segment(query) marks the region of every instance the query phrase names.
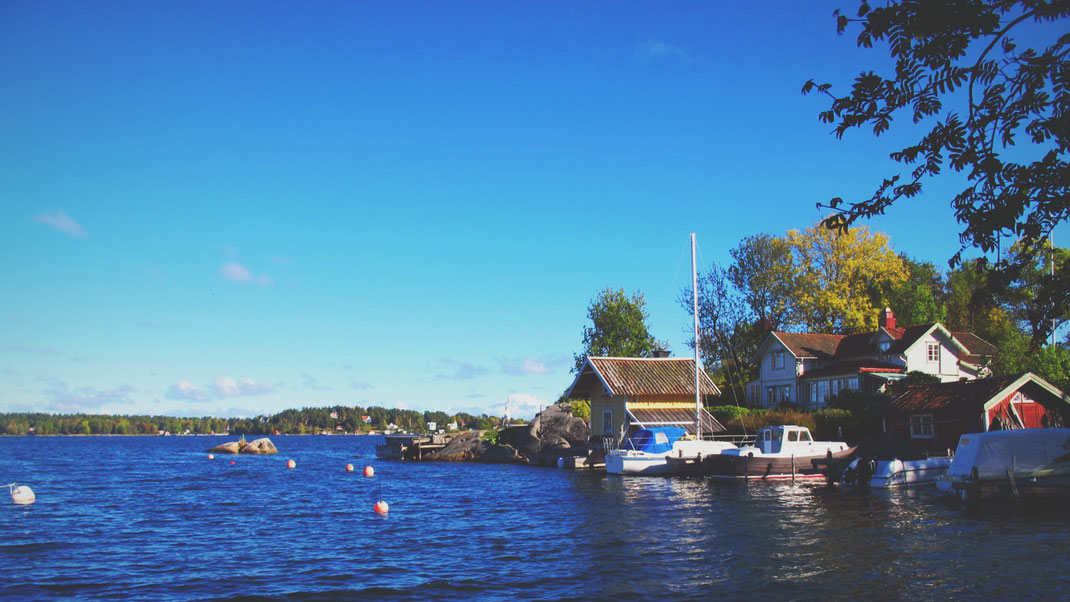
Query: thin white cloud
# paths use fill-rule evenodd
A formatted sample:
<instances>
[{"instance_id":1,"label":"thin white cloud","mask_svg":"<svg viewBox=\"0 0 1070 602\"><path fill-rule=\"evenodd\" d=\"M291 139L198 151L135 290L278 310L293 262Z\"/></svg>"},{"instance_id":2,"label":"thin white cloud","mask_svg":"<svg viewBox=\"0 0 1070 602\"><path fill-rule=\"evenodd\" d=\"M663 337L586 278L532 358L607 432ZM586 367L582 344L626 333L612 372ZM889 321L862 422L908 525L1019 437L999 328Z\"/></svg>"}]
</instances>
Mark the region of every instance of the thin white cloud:
<instances>
[{"instance_id":1,"label":"thin white cloud","mask_svg":"<svg viewBox=\"0 0 1070 602\"><path fill-rule=\"evenodd\" d=\"M237 380L224 376L217 376L212 386L212 391L215 397L220 398L228 397L251 396L267 394L275 391L275 385L265 382L258 383L248 378Z\"/></svg>"},{"instance_id":2,"label":"thin white cloud","mask_svg":"<svg viewBox=\"0 0 1070 602\"><path fill-rule=\"evenodd\" d=\"M167 396L172 399L180 400L201 401L205 401L209 400L209 396L206 391L194 385L186 380L181 380L177 385L171 385L167 392Z\"/></svg>"},{"instance_id":3,"label":"thin white cloud","mask_svg":"<svg viewBox=\"0 0 1070 602\"><path fill-rule=\"evenodd\" d=\"M669 59L680 60L685 60L688 56L686 52L679 47L653 40L649 40L636 47L634 54L635 59L639 62L647 64Z\"/></svg>"},{"instance_id":4,"label":"thin white cloud","mask_svg":"<svg viewBox=\"0 0 1070 602\"><path fill-rule=\"evenodd\" d=\"M233 283L242 284L247 284L261 286L268 286L272 284L271 278L267 275L263 275L256 276L241 264L235 261L226 261L219 269L219 274L226 280Z\"/></svg>"},{"instance_id":5,"label":"thin white cloud","mask_svg":"<svg viewBox=\"0 0 1070 602\"><path fill-rule=\"evenodd\" d=\"M61 209L57 209L56 211L48 213L42 213L35 216L34 220L49 226L74 237L83 238L87 236L86 232L80 224Z\"/></svg>"},{"instance_id":6,"label":"thin white cloud","mask_svg":"<svg viewBox=\"0 0 1070 602\"><path fill-rule=\"evenodd\" d=\"M465 362L460 362L450 359L441 360L444 365L445 372L441 372L435 376L435 380L468 380L488 373L490 371L486 367L480 366Z\"/></svg>"},{"instance_id":7,"label":"thin white cloud","mask_svg":"<svg viewBox=\"0 0 1070 602\"><path fill-rule=\"evenodd\" d=\"M318 379L304 372L302 376L304 388L314 390L328 391L333 390L330 386L320 384Z\"/></svg>"},{"instance_id":8,"label":"thin white cloud","mask_svg":"<svg viewBox=\"0 0 1070 602\"><path fill-rule=\"evenodd\" d=\"M373 388L372 384L366 381L352 380L350 384L350 389L361 390L368 390Z\"/></svg>"},{"instance_id":9,"label":"thin white cloud","mask_svg":"<svg viewBox=\"0 0 1070 602\"><path fill-rule=\"evenodd\" d=\"M81 387L71 390L63 380L56 378L42 379L47 384L41 391L49 400L49 411L78 413L96 411L108 404L132 405L134 401L129 396L137 390L126 384L120 384L116 388L108 390L101 390L91 387Z\"/></svg>"},{"instance_id":10,"label":"thin white cloud","mask_svg":"<svg viewBox=\"0 0 1070 602\"><path fill-rule=\"evenodd\" d=\"M531 357L525 357L527 358L509 360L503 359L499 359L501 366L503 372L510 375L540 374L546 374L551 371L544 362Z\"/></svg>"}]
</instances>

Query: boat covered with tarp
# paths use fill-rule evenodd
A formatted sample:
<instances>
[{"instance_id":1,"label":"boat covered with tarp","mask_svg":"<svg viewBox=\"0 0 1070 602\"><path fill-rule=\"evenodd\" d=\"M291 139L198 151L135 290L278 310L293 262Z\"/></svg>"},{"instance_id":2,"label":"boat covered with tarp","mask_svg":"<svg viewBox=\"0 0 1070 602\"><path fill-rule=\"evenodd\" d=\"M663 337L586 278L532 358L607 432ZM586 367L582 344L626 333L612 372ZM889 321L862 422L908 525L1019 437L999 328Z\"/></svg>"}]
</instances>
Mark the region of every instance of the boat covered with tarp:
<instances>
[{"instance_id":1,"label":"boat covered with tarp","mask_svg":"<svg viewBox=\"0 0 1070 602\"><path fill-rule=\"evenodd\" d=\"M961 437L953 459L945 474L937 480L937 488L943 492L954 493L967 502L993 497L1044 497L1053 496L1070 497L1070 428L1033 428L968 434Z\"/></svg>"}]
</instances>

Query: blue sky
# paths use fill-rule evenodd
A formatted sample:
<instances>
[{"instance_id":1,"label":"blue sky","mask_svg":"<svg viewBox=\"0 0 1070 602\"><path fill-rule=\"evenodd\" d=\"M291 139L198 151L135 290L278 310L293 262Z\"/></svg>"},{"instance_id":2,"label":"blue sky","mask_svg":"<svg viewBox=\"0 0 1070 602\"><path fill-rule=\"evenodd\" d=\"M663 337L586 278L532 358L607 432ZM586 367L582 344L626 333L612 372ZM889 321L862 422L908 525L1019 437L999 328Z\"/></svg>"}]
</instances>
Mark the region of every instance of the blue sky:
<instances>
[{"instance_id":1,"label":"blue sky","mask_svg":"<svg viewBox=\"0 0 1070 602\"><path fill-rule=\"evenodd\" d=\"M862 130L837 141L816 117L826 102L799 92L809 77L844 87L865 67L886 65L885 50L860 51L851 36L837 37L831 11L843 2L710 3L442 2L8 2L0 19L0 158L0 279L0 410L250 416L296 407L342 404L501 414L507 399L521 416L553 402L570 383L571 354L580 349L588 302L606 286L645 293L653 334L685 356L689 317L675 300L690 281L688 232L698 235L701 265L724 261L743 236L810 226L822 216L815 202L869 194L879 178L902 170L885 158L910 132L875 139ZM958 248L956 223L947 202L950 183L933 182L924 196L901 203L870 227L889 233L895 250L942 265Z\"/></svg>"}]
</instances>

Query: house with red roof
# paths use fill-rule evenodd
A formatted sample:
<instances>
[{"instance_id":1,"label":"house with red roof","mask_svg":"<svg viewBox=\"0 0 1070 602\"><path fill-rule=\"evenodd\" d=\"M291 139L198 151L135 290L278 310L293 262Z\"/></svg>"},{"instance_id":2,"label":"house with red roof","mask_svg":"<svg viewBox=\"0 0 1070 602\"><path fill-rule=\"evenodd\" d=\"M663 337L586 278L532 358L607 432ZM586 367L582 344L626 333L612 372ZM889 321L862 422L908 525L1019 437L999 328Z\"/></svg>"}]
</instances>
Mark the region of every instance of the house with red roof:
<instances>
[{"instance_id":1,"label":"house with red roof","mask_svg":"<svg viewBox=\"0 0 1070 602\"><path fill-rule=\"evenodd\" d=\"M923 453L944 452L955 449L961 436L970 433L1029 428L1063 427L1070 419L1070 399L1060 390L1042 378L1031 373L1025 373L1019 376L1014 376L911 386L906 388L891 399L883 414L883 424L887 446L895 451L899 457L920 457Z\"/></svg>"},{"instance_id":2,"label":"house with red roof","mask_svg":"<svg viewBox=\"0 0 1070 602\"><path fill-rule=\"evenodd\" d=\"M990 362L996 351L994 346L971 333L950 331L940 323L898 328L892 309L886 307L880 314L876 331L847 335L800 333L775 331L770 333L759 347L753 359L760 366L760 378L747 384L747 397L750 404L762 407L774 407L787 401L811 409L822 409L831 397L844 390L882 391L889 382L903 378L908 372L917 371L933 375L945 382L982 378L988 375Z\"/></svg>"}]
</instances>

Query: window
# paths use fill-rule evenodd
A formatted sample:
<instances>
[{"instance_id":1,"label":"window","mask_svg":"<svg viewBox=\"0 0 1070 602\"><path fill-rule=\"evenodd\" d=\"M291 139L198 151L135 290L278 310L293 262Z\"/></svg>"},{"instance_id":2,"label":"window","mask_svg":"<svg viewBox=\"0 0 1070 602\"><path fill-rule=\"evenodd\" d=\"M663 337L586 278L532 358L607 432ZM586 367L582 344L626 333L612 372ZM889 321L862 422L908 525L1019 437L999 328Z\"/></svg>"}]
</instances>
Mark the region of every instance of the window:
<instances>
[{"instance_id":1,"label":"window","mask_svg":"<svg viewBox=\"0 0 1070 602\"><path fill-rule=\"evenodd\" d=\"M927 362L938 362L940 358L940 345L937 343L927 343Z\"/></svg>"},{"instance_id":2,"label":"window","mask_svg":"<svg viewBox=\"0 0 1070 602\"><path fill-rule=\"evenodd\" d=\"M776 386L770 386L766 388L767 396L767 405L776 404L782 402L791 402L790 396L791 386L789 385L778 385Z\"/></svg>"},{"instance_id":3,"label":"window","mask_svg":"<svg viewBox=\"0 0 1070 602\"><path fill-rule=\"evenodd\" d=\"M615 436L613 430L613 414L612 410L603 410L602 415L602 432L603 436Z\"/></svg>"},{"instance_id":4,"label":"window","mask_svg":"<svg viewBox=\"0 0 1070 602\"><path fill-rule=\"evenodd\" d=\"M799 435L798 431L789 431L788 436L788 441L791 442L798 441L799 437Z\"/></svg>"},{"instance_id":5,"label":"window","mask_svg":"<svg viewBox=\"0 0 1070 602\"><path fill-rule=\"evenodd\" d=\"M911 438L924 438L929 439L933 438L934 427L933 426L933 418L931 414L926 414L922 415L914 415L910 416L910 428Z\"/></svg>"},{"instance_id":6,"label":"window","mask_svg":"<svg viewBox=\"0 0 1070 602\"><path fill-rule=\"evenodd\" d=\"M779 351L771 354L772 362L772 368L775 370L784 369L784 352Z\"/></svg>"},{"instance_id":7,"label":"window","mask_svg":"<svg viewBox=\"0 0 1070 602\"><path fill-rule=\"evenodd\" d=\"M881 341L878 345L879 353L883 354L887 353L891 346L891 341Z\"/></svg>"}]
</instances>

